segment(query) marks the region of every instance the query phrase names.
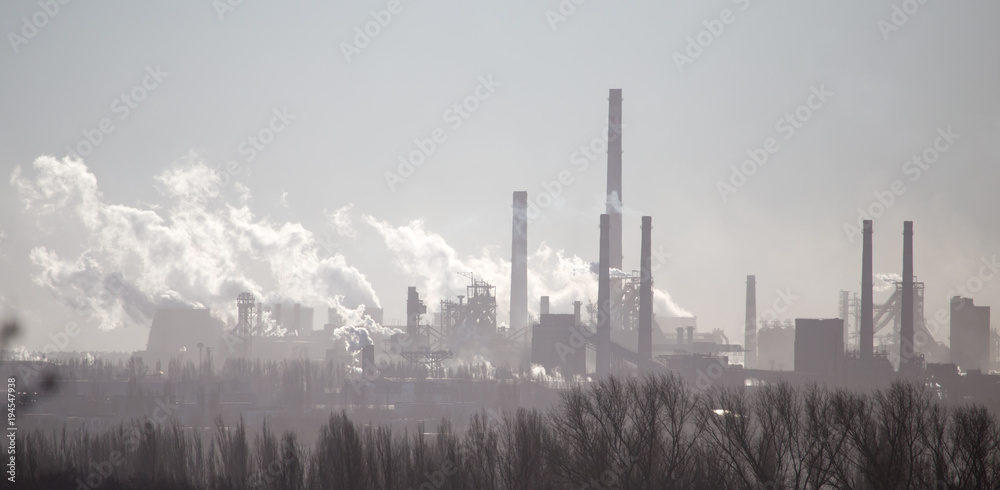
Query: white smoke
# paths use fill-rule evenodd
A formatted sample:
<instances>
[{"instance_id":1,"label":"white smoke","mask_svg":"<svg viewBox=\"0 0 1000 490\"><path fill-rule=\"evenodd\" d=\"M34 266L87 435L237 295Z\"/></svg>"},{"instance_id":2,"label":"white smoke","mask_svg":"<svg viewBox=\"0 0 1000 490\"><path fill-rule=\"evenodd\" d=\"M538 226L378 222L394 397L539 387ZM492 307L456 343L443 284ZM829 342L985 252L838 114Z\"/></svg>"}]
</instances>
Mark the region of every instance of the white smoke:
<instances>
[{"instance_id":1,"label":"white smoke","mask_svg":"<svg viewBox=\"0 0 1000 490\"><path fill-rule=\"evenodd\" d=\"M311 232L298 223L277 223L255 217L249 207L250 193L244 186L233 184L238 206L230 205L218 196L224 185L219 174L193 157L180 162L156 177L159 192L167 201L163 208L143 209L107 202L98 188L97 179L82 161L44 156L34 160L31 175L23 175L21 167L15 167L10 180L27 212L35 215L42 230L52 230L51 220L82 224L86 234L80 254L64 257L51 248L41 245L31 250L30 261L39 269L33 280L66 304L93 317L101 329L111 329L129 323L145 324L160 307L210 307L215 315L231 322L236 316L235 299L240 292L248 291L264 302L287 300L304 304L333 306L335 296L347 297L352 303L380 304L367 278L337 253L326 257ZM270 273L251 278L248 271L253 264L265 264ZM265 295L259 279L271 282L280 294Z\"/></svg>"},{"instance_id":2,"label":"white smoke","mask_svg":"<svg viewBox=\"0 0 1000 490\"><path fill-rule=\"evenodd\" d=\"M348 351L354 353L360 351L364 346L374 345L373 335L386 338L396 334L403 333L402 330L382 326L365 313L365 306L361 305L353 309L341 306L342 297L336 297L333 306L346 324L333 330L333 337L340 340L344 340Z\"/></svg>"},{"instance_id":3,"label":"white smoke","mask_svg":"<svg viewBox=\"0 0 1000 490\"><path fill-rule=\"evenodd\" d=\"M893 273L874 273L873 290L880 292L891 290L894 290L896 282L901 282L903 277L899 274Z\"/></svg>"},{"instance_id":4,"label":"white smoke","mask_svg":"<svg viewBox=\"0 0 1000 490\"><path fill-rule=\"evenodd\" d=\"M479 256L461 257L440 235L426 230L421 220L415 220L406 225L394 226L365 214L363 221L375 228L382 236L388 249L394 254L396 267L416 280L420 294L431 306L441 299L449 299L464 293L469 278L461 276L459 272L472 272L496 287L499 316L507 311L504 306L509 305L511 263L506 259L498 256L486 247ZM552 306L569 309L574 301L597 300L597 275L593 273L591 263L576 256L569 256L562 250L555 250L543 242L528 258L528 291L529 309L534 314L538 313L538 298L549 295ZM674 303L667 292L654 288L654 313L667 317L692 316L688 312Z\"/></svg>"}]
</instances>

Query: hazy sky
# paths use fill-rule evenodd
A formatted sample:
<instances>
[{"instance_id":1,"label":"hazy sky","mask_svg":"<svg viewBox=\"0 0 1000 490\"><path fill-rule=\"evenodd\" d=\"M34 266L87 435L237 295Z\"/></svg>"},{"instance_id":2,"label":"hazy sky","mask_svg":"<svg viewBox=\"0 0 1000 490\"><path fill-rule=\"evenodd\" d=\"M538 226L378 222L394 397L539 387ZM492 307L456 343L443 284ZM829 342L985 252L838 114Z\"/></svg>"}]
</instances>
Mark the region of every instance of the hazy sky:
<instances>
[{"instance_id":1,"label":"hazy sky","mask_svg":"<svg viewBox=\"0 0 1000 490\"><path fill-rule=\"evenodd\" d=\"M406 286L417 285L434 301L466 281L458 272L477 272L498 283L500 320L506 322L512 191L527 190L532 203L548 203L529 228L529 248L537 267L528 308L536 312L538 292L573 291L554 298L553 311L565 311L590 286L570 287L568 281L593 282L575 267L597 259L598 215L603 211L606 156L577 153L582 145L601 148L611 88L623 88L624 139L625 269L638 268L639 215L653 216L653 247L666 254L654 276L657 289L668 292L677 308L697 315L700 329L722 328L741 344L746 274L756 274L761 313L785 291L794 298L783 317L836 317L839 289L859 290L861 240L851 240L844 226L860 222L858 210L905 188L875 220L875 271L900 274L903 220L915 221L915 274L927 287L926 315L947 308L948 293L965 284L977 304L1000 306L1000 275L980 266L1000 252L997 182L1000 177L1000 57L999 4L991 0L780 2L718 0L707 2L573 0L280 2L208 0L163 2L75 1L56 7L20 0L0 3L0 27L7 45L0 48L0 169L8 191L0 193L0 272L5 313L25 319L27 347L38 347L74 317L85 324L69 349L144 349L150 307L180 304L233 305L240 289L317 303L334 294L371 295L385 307L387 319L404 317ZM403 182L387 183L386 172L398 172L399 159L436 136L440 142ZM744 179L732 170L763 146L772 149L766 163ZM229 166L239 171L228 184L210 170ZM110 298L94 299L101 287L120 283ZM573 181L559 189L552 184L564 170ZM934 163L907 162L925 152ZM67 160L69 146L84 159Z\"/></svg>"}]
</instances>

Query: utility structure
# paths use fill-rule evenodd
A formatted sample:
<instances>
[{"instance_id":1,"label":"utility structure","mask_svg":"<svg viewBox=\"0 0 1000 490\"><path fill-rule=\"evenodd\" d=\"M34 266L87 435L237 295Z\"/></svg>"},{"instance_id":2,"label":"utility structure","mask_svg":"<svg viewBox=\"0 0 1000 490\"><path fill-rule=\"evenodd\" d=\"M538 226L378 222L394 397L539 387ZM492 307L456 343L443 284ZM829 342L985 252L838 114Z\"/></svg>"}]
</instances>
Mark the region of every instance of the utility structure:
<instances>
[{"instance_id":1,"label":"utility structure","mask_svg":"<svg viewBox=\"0 0 1000 490\"><path fill-rule=\"evenodd\" d=\"M234 329L234 333L237 338L237 356L245 359L250 357L250 349L251 335L253 331L253 319L256 302L253 294L249 292L243 292L238 295L237 301L238 315L238 321Z\"/></svg>"},{"instance_id":2,"label":"utility structure","mask_svg":"<svg viewBox=\"0 0 1000 490\"><path fill-rule=\"evenodd\" d=\"M610 218L609 214L601 214L600 219L600 244L599 267L598 302L598 321L596 335L596 373L599 378L607 377L610 373L611 353L611 328L610 321L611 307L610 303L611 291L611 286L609 266L609 252Z\"/></svg>"},{"instance_id":3,"label":"utility structure","mask_svg":"<svg viewBox=\"0 0 1000 490\"><path fill-rule=\"evenodd\" d=\"M609 267L621 271L623 258L622 247L622 112L622 89L610 89L609 96L609 109L607 154L607 193L606 212L609 216ZM615 311L620 308L621 288L620 281L614 280L608 295L613 301L610 306L610 311Z\"/></svg>"},{"instance_id":4,"label":"utility structure","mask_svg":"<svg viewBox=\"0 0 1000 490\"><path fill-rule=\"evenodd\" d=\"M640 281L638 341L637 351L640 362L638 367L640 374L647 374L647 366L652 360L652 279L651 256L651 216L642 216L641 221Z\"/></svg>"},{"instance_id":5,"label":"utility structure","mask_svg":"<svg viewBox=\"0 0 1000 490\"><path fill-rule=\"evenodd\" d=\"M515 191L513 196L512 242L511 263L510 310L510 331L515 332L523 330L527 327L527 191Z\"/></svg>"},{"instance_id":6,"label":"utility structure","mask_svg":"<svg viewBox=\"0 0 1000 490\"><path fill-rule=\"evenodd\" d=\"M757 369L757 348L756 307L756 292L755 275L748 275L746 282L745 330L745 346L744 367L747 369Z\"/></svg>"},{"instance_id":7,"label":"utility structure","mask_svg":"<svg viewBox=\"0 0 1000 490\"><path fill-rule=\"evenodd\" d=\"M445 336L457 333L473 333L485 335L497 334L495 286L481 279L476 279L472 273L462 274L470 278L470 283L467 287L467 295L458 297L458 302L450 300L442 300L440 304L440 333Z\"/></svg>"}]
</instances>

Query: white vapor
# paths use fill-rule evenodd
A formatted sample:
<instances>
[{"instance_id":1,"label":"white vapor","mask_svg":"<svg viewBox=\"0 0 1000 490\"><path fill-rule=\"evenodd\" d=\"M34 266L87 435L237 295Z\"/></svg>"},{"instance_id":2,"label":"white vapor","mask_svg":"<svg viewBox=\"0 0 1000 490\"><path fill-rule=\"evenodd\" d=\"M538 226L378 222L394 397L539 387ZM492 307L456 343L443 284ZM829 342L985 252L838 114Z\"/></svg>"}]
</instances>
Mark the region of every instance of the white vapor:
<instances>
[{"instance_id":1,"label":"white vapor","mask_svg":"<svg viewBox=\"0 0 1000 490\"><path fill-rule=\"evenodd\" d=\"M510 261L493 253L489 248L484 248L481 255L462 258L440 235L426 230L421 220L415 220L406 225L394 226L366 214L362 219L380 233L387 247L395 256L395 266L418 282L418 290L429 306L441 299L452 299L459 294L464 294L468 279L457 273L470 272L496 286L499 319L506 316L510 293ZM553 308L564 308L569 313L573 301L597 300L597 275L592 273L591 263L576 256L567 256L563 250L555 250L543 242L528 258L528 283L529 311L538 314L538 297L549 296ZM654 289L654 313L666 317L691 316L691 314L673 302L666 291Z\"/></svg>"},{"instance_id":2,"label":"white vapor","mask_svg":"<svg viewBox=\"0 0 1000 490\"><path fill-rule=\"evenodd\" d=\"M63 256L44 244L31 249L30 260L38 269L33 280L64 303L94 318L101 329L111 329L128 323L141 324L149 320L157 307L207 307L222 319L232 321L236 314L235 299L240 292L249 291L261 301L292 301L304 304L334 306L337 295L353 304L380 304L366 276L347 263L341 253L326 256L311 232L298 223L276 223L264 218L256 218L249 208L250 192L239 184L232 185L238 205L227 204L218 194L224 186L218 173L193 157L179 162L156 177L159 192L167 202L161 209L143 209L107 202L98 187L97 179L82 161L42 156L35 160L29 173L16 166L10 178L26 212L36 215L40 228L50 219L83 224L86 236L77 255ZM256 264L264 264L269 272L252 276L248 271ZM275 292L266 295L262 283Z\"/></svg>"}]
</instances>

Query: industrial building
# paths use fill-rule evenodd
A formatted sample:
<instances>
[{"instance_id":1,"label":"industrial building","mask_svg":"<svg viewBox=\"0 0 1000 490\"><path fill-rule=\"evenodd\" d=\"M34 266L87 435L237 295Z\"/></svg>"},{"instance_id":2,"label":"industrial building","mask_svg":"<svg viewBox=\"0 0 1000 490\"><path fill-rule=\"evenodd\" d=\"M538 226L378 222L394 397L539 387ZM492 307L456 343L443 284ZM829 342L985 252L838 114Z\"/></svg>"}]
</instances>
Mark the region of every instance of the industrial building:
<instances>
[{"instance_id":1,"label":"industrial building","mask_svg":"<svg viewBox=\"0 0 1000 490\"><path fill-rule=\"evenodd\" d=\"M990 364L991 331L990 326L990 308L986 306L975 306L973 299L956 296L951 299L950 306L950 326L951 362L966 372L974 370L985 372L989 370Z\"/></svg>"},{"instance_id":2,"label":"industrial building","mask_svg":"<svg viewBox=\"0 0 1000 490\"><path fill-rule=\"evenodd\" d=\"M840 318L826 319L805 319L797 318L795 322L794 343L794 371L801 373L808 373L824 379L835 379L844 372L845 361L843 339L843 322Z\"/></svg>"}]
</instances>

